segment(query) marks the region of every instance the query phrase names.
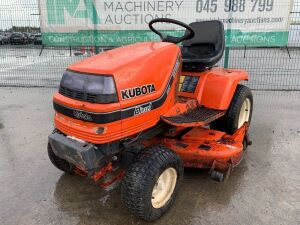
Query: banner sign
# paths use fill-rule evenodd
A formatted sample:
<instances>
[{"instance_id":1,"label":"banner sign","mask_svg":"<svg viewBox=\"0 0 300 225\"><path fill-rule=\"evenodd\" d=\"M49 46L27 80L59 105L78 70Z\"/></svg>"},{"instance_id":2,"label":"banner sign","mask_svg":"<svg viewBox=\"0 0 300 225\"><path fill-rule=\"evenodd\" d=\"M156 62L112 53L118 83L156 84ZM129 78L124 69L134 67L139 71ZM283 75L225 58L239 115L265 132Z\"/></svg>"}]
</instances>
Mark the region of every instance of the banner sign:
<instances>
[{"instance_id":1,"label":"banner sign","mask_svg":"<svg viewBox=\"0 0 300 225\"><path fill-rule=\"evenodd\" d=\"M39 0L40 15L41 27L43 35L43 43L47 45L70 46L118 46L145 41L158 40L158 36L149 31L148 24L152 19L162 17L175 19L187 23L206 20L221 20L224 24L226 31L226 46L286 46L288 41L290 14L292 0L121 0L117 1L111 0ZM171 35L180 35L183 31L177 31L178 27L168 24L163 24L157 27Z\"/></svg>"}]
</instances>

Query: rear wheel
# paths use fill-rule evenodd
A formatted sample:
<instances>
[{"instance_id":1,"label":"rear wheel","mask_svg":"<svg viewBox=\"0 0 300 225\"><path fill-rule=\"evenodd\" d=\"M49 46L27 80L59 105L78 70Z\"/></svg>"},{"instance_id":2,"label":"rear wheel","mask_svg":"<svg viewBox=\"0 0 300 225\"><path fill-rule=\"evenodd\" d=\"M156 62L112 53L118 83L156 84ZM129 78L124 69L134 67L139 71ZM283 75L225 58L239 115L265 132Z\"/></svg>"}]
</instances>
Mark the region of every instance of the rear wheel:
<instances>
[{"instance_id":1,"label":"rear wheel","mask_svg":"<svg viewBox=\"0 0 300 225\"><path fill-rule=\"evenodd\" d=\"M232 134L238 129L246 122L250 123L251 121L252 114L253 108L253 98L251 90L247 87L243 85L238 85L229 108L224 116L215 121L211 123L211 128L214 129L223 131L229 134Z\"/></svg>"},{"instance_id":2,"label":"rear wheel","mask_svg":"<svg viewBox=\"0 0 300 225\"><path fill-rule=\"evenodd\" d=\"M178 155L167 148L163 146L153 146L146 149L140 153L136 162L130 166L123 180L122 187L122 199L124 204L132 214L146 221L154 221L163 215L171 206L174 202L178 188L183 176L183 164Z\"/></svg>"},{"instance_id":3,"label":"rear wheel","mask_svg":"<svg viewBox=\"0 0 300 225\"><path fill-rule=\"evenodd\" d=\"M48 155L50 160L55 167L67 173L72 174L73 174L75 170L75 166L71 164L65 160L60 158L55 155L52 149L50 144L48 142Z\"/></svg>"}]
</instances>

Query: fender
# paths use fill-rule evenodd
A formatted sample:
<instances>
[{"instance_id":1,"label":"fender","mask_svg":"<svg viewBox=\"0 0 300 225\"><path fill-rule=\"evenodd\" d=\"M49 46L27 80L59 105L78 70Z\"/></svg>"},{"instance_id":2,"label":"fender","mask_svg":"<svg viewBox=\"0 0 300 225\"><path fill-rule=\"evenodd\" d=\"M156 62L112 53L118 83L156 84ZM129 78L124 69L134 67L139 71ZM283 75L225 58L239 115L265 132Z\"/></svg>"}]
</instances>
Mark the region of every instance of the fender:
<instances>
[{"instance_id":1,"label":"fender","mask_svg":"<svg viewBox=\"0 0 300 225\"><path fill-rule=\"evenodd\" d=\"M241 81L248 80L248 74L245 70L227 69L212 69L202 81L204 82L203 86L203 90L198 99L201 99L200 104L206 107L221 110L226 110L228 109L235 92L237 86Z\"/></svg>"}]
</instances>

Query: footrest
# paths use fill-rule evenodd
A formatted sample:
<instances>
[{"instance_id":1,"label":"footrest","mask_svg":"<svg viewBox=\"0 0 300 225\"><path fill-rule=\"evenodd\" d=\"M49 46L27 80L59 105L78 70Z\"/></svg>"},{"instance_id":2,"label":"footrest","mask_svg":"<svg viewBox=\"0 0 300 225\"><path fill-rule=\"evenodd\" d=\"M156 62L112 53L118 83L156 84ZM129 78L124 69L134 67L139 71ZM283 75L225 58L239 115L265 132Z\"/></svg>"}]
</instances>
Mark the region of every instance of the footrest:
<instances>
[{"instance_id":1,"label":"footrest","mask_svg":"<svg viewBox=\"0 0 300 225\"><path fill-rule=\"evenodd\" d=\"M222 110L218 110L209 108L202 107L198 107L186 113L175 116L169 117L162 117L162 120L169 124L176 126L186 126L184 127L200 126L205 125L215 120L224 115L226 111Z\"/></svg>"}]
</instances>

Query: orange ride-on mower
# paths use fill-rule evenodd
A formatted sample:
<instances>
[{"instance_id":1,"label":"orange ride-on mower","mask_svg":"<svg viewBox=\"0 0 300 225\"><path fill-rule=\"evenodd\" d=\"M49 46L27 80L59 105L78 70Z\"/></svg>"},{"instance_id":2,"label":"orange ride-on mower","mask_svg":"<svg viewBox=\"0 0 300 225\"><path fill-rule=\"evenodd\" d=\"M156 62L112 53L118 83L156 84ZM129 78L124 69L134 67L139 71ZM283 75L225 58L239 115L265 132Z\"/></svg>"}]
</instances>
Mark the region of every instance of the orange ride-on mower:
<instances>
[{"instance_id":1,"label":"orange ride-on mower","mask_svg":"<svg viewBox=\"0 0 300 225\"><path fill-rule=\"evenodd\" d=\"M250 89L240 84L241 81L248 80L248 73L242 70L217 68L213 66L222 58L224 47L224 28L222 23L218 21L195 22L189 25L170 19L161 18L150 21L149 28L161 37L162 42L144 42L114 49L89 58L69 66L63 75L58 93L54 95L55 123L55 130L49 137L48 152L51 162L59 169L68 173L73 173L90 178L102 187L107 187L118 181L122 181L122 201L132 214L146 221L153 221L163 215L172 205L183 177L184 167L204 168L209 169L209 174L214 180L223 181L228 177L233 168L240 163L245 149L250 142L247 133L252 113L253 99ZM163 34L153 27L153 23L171 23L184 27L186 31L182 37L175 37ZM175 45L182 42L182 46Z\"/></svg>"}]
</instances>

